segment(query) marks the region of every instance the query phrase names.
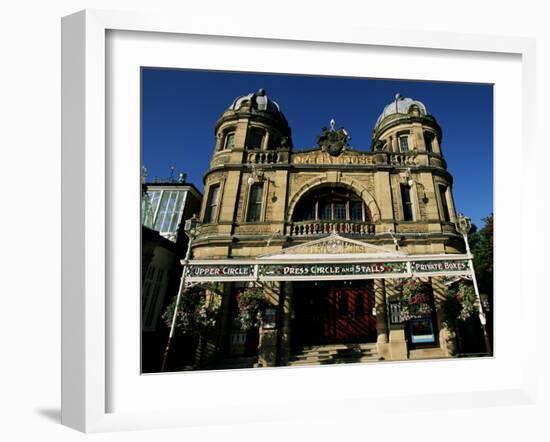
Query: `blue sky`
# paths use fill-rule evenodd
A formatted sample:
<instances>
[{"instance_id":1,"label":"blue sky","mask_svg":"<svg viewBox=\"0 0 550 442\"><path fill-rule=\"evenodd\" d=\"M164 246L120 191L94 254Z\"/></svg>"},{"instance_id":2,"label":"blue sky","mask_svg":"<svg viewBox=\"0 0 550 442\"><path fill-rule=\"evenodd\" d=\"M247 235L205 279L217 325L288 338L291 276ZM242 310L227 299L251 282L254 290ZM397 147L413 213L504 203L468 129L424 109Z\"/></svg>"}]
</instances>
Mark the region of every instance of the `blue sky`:
<instances>
[{"instance_id":1,"label":"blue sky","mask_svg":"<svg viewBox=\"0 0 550 442\"><path fill-rule=\"evenodd\" d=\"M370 150L372 129L383 108L394 99L396 93L422 101L430 114L436 118L443 131L442 149L450 172L454 178L453 192L457 211L465 212L479 228L483 226L482 218L488 216L493 210L493 85L338 77L304 76L273 74L143 68L142 73L142 164L148 169L148 180L170 176L170 166L175 166L175 177L180 172L187 172L187 180L203 190L202 176L208 167L215 143L214 124L235 97L265 88L268 96L279 104L291 127L295 150L313 147L323 125L328 125L331 118L335 119L337 127L344 126L352 138L349 144L355 149Z\"/></svg>"}]
</instances>

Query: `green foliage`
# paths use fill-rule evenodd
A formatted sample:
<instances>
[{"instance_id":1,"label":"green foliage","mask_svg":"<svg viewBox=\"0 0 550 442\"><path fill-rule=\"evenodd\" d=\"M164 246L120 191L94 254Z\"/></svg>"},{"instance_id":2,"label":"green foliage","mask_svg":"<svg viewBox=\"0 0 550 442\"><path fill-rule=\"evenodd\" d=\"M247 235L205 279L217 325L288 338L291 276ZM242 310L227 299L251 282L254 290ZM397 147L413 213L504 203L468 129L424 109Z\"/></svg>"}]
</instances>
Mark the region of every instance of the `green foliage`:
<instances>
[{"instance_id":1,"label":"green foliage","mask_svg":"<svg viewBox=\"0 0 550 442\"><path fill-rule=\"evenodd\" d=\"M244 290L237 295L237 299L239 312L239 319L241 323L241 328L246 331L252 328L260 326L263 312L267 305L262 288L257 287L253 287Z\"/></svg>"},{"instance_id":2,"label":"green foliage","mask_svg":"<svg viewBox=\"0 0 550 442\"><path fill-rule=\"evenodd\" d=\"M471 284L463 281L454 286L455 287L448 290L447 295L442 305L443 311L444 321L443 321L447 328L456 328L457 322L460 321L465 321L478 312L476 301L477 301L474 289Z\"/></svg>"},{"instance_id":3,"label":"green foliage","mask_svg":"<svg viewBox=\"0 0 550 442\"><path fill-rule=\"evenodd\" d=\"M185 289L181 295L176 315L176 321L175 326L182 334L191 335L199 335L207 333L213 329L216 323L221 305L220 285L216 284L209 284L205 286L195 286ZM175 296L172 301L167 307L162 317L169 329L171 327L174 311L176 306L177 296Z\"/></svg>"},{"instance_id":4,"label":"green foliage","mask_svg":"<svg viewBox=\"0 0 550 442\"><path fill-rule=\"evenodd\" d=\"M469 236L469 240L472 252L474 256L473 261L477 279L478 285L480 292L489 295L493 295L493 216L492 214L484 219L485 225L483 228Z\"/></svg>"}]
</instances>

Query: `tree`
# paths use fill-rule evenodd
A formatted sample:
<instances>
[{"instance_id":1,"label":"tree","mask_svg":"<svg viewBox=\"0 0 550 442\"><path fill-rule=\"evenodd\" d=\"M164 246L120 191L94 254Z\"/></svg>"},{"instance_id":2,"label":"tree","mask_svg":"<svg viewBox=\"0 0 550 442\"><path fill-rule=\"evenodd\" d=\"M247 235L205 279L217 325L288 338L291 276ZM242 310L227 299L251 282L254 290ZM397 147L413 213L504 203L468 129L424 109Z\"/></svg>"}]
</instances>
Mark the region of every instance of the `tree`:
<instances>
[{"instance_id":1,"label":"tree","mask_svg":"<svg viewBox=\"0 0 550 442\"><path fill-rule=\"evenodd\" d=\"M190 350L195 356L195 364L200 367L204 362L208 338L217 324L221 305L222 295L221 285L214 283L206 283L206 284L189 287L184 290L178 304L178 308L176 314L175 329L179 331L183 336L191 337L195 342ZM173 300L167 307L162 317L167 327L170 329L177 301L177 296L174 296Z\"/></svg>"},{"instance_id":2,"label":"tree","mask_svg":"<svg viewBox=\"0 0 550 442\"><path fill-rule=\"evenodd\" d=\"M480 293L485 294L492 298L493 292L493 213L486 218L482 219L485 223L484 227L478 231L470 234L469 239L471 250L474 256L473 261Z\"/></svg>"}]
</instances>

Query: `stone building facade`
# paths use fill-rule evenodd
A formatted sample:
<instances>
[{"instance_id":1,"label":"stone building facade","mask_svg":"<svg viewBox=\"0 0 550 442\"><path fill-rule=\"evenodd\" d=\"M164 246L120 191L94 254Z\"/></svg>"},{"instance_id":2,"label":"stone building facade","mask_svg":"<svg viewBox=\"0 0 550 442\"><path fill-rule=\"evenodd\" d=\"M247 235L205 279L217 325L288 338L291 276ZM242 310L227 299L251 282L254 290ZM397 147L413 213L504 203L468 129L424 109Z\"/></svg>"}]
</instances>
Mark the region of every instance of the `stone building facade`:
<instances>
[{"instance_id":1,"label":"stone building facade","mask_svg":"<svg viewBox=\"0 0 550 442\"><path fill-rule=\"evenodd\" d=\"M397 95L383 110L372 131L372 144L361 149L350 145L350 138L345 128L336 126L334 120L321 129L314 148L294 149L291 129L278 104L260 90L238 98L225 110L215 126L216 144L208 171L204 174L205 194L200 212L201 230L193 245L193 260L234 260L296 254L303 258L310 254L313 262L322 261L330 244L336 244L342 254L350 253L350 257L363 253L419 255L460 254L464 252L462 238L455 229L456 214L452 191L453 178L448 171L441 147L442 131L436 120L421 102ZM392 319L392 301L398 297L403 281L396 279L327 280L293 282L273 281L261 285L274 313L270 326L244 332L238 327L236 300L237 293L254 283L225 282L221 317L213 344L216 359L248 354L260 366L285 365L298 362L305 349L321 345L370 344L369 350L377 359L396 360L412 358L453 356L453 338L443 325L441 305L445 289L443 279L433 275L424 279L431 288L430 312L422 325L433 338L414 341L414 323Z\"/></svg>"}]
</instances>

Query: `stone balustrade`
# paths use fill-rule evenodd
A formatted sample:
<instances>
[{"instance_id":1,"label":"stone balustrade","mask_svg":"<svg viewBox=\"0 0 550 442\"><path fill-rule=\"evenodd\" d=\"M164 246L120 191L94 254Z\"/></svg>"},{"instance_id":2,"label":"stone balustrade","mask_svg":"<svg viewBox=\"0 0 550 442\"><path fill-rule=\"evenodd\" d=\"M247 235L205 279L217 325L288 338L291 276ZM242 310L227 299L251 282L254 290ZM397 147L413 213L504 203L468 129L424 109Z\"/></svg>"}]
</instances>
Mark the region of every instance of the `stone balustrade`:
<instances>
[{"instance_id":1,"label":"stone balustrade","mask_svg":"<svg viewBox=\"0 0 550 442\"><path fill-rule=\"evenodd\" d=\"M247 159L248 163L259 164L277 164L283 162L283 156L280 152L276 151L264 151L256 150L248 153Z\"/></svg>"},{"instance_id":2,"label":"stone balustrade","mask_svg":"<svg viewBox=\"0 0 550 442\"><path fill-rule=\"evenodd\" d=\"M314 220L310 221L303 221L293 222L290 226L290 236L309 236L330 234L331 232L335 231L340 234L361 235L375 234L375 225L367 222L351 221L331 221Z\"/></svg>"},{"instance_id":3,"label":"stone balustrade","mask_svg":"<svg viewBox=\"0 0 550 442\"><path fill-rule=\"evenodd\" d=\"M416 154L391 153L389 153L389 154L389 164L394 165L417 165Z\"/></svg>"}]
</instances>

